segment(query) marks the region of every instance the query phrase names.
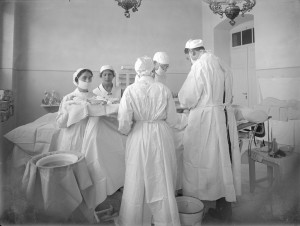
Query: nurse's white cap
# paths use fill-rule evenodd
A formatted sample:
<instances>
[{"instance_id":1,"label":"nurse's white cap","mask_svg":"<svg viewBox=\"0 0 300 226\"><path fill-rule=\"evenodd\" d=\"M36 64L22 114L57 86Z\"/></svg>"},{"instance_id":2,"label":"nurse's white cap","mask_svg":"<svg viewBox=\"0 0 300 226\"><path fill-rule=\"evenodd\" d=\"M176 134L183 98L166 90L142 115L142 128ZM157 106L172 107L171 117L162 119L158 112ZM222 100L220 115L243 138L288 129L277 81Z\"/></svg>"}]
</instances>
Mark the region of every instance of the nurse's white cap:
<instances>
[{"instance_id":1,"label":"nurse's white cap","mask_svg":"<svg viewBox=\"0 0 300 226\"><path fill-rule=\"evenodd\" d=\"M101 73L106 70L111 70L113 73L115 77L115 72L114 68L110 65L103 65L100 69L100 75L101 77Z\"/></svg>"},{"instance_id":2,"label":"nurse's white cap","mask_svg":"<svg viewBox=\"0 0 300 226\"><path fill-rule=\"evenodd\" d=\"M153 58L153 61L155 61L161 64L169 64L169 58L167 54L168 53L162 52L156 52Z\"/></svg>"},{"instance_id":3,"label":"nurse's white cap","mask_svg":"<svg viewBox=\"0 0 300 226\"><path fill-rule=\"evenodd\" d=\"M193 40L192 39L188 40L185 46L185 48L190 49L198 48L199 47L203 47L204 45L203 46L203 41L201 39L197 39Z\"/></svg>"},{"instance_id":4,"label":"nurse's white cap","mask_svg":"<svg viewBox=\"0 0 300 226\"><path fill-rule=\"evenodd\" d=\"M85 68L80 68L76 70L73 74L73 83L76 87L78 85L75 80L78 75L81 71L87 69Z\"/></svg>"},{"instance_id":5,"label":"nurse's white cap","mask_svg":"<svg viewBox=\"0 0 300 226\"><path fill-rule=\"evenodd\" d=\"M135 70L137 74L141 76L145 76L150 75L154 67L153 61L150 57L146 56L138 58L136 62L135 63Z\"/></svg>"}]
</instances>

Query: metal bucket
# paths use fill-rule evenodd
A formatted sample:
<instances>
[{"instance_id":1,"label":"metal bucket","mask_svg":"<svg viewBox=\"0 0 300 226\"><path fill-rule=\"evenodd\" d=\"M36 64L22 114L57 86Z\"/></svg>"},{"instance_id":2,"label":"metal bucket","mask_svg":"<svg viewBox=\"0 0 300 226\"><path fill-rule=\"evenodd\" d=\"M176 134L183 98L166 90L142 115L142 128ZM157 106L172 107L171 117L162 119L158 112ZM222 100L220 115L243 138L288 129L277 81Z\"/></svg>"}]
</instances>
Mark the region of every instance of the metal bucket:
<instances>
[{"instance_id":1,"label":"metal bucket","mask_svg":"<svg viewBox=\"0 0 300 226\"><path fill-rule=\"evenodd\" d=\"M191 197L185 196L179 196L181 197L176 197L180 220L182 226L200 226L201 224L204 211L204 205L199 199Z\"/></svg>"}]
</instances>

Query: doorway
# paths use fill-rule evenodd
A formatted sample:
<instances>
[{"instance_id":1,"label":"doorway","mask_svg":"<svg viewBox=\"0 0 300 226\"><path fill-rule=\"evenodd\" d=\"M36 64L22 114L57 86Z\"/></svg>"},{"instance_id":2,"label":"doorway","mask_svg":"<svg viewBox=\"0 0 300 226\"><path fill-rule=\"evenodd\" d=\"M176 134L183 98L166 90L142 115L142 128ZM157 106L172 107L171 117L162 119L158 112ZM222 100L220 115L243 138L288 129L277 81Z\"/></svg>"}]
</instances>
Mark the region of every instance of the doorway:
<instances>
[{"instance_id":1,"label":"doorway","mask_svg":"<svg viewBox=\"0 0 300 226\"><path fill-rule=\"evenodd\" d=\"M232 26L229 24L227 19L219 23L214 30L214 50L215 54L226 62L230 67L233 73L233 103L239 105L253 107L257 102L258 93L257 90L256 67L255 62L255 45L254 22L254 18L252 14L247 14L243 17L238 17L236 20L236 25Z\"/></svg>"},{"instance_id":2,"label":"doorway","mask_svg":"<svg viewBox=\"0 0 300 226\"><path fill-rule=\"evenodd\" d=\"M255 49L254 42L255 44L253 21L249 21L238 26L232 29L230 33L231 35L231 43L230 54L231 58L230 60L231 64L230 65L232 70L233 76L233 103L238 105L247 106L253 106L255 99L256 94L255 89L254 83L256 79L255 66Z\"/></svg>"}]
</instances>

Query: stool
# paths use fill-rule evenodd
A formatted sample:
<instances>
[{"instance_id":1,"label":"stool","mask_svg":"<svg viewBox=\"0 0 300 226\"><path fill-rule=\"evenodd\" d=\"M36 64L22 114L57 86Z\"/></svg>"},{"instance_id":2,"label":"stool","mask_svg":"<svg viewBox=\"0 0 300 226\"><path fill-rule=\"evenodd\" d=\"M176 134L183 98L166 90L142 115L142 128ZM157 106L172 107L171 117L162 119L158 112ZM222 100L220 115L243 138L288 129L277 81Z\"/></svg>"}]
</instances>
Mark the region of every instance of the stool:
<instances>
[{"instance_id":1,"label":"stool","mask_svg":"<svg viewBox=\"0 0 300 226\"><path fill-rule=\"evenodd\" d=\"M288 168L293 167L294 163L298 158L297 153L290 151L285 152L287 156L280 158L274 158L269 156L268 153L268 147L266 146L261 148L256 148L249 150L249 156L248 154L249 164L249 172L250 188L250 192L253 193L255 189L256 184L267 180L270 188L273 185L277 185L280 181L283 174L284 174L284 168ZM267 165L267 177L256 180L255 166L256 161L257 162ZM287 146L279 148L281 149L285 150Z\"/></svg>"}]
</instances>

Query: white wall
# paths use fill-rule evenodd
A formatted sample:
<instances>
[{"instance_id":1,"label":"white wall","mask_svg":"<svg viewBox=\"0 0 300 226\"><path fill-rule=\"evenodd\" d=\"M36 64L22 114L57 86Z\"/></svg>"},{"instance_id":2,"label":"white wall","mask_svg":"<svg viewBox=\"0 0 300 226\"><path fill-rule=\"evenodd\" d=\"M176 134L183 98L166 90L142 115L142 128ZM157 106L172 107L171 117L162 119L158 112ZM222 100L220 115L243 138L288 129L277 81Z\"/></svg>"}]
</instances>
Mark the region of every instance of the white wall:
<instances>
[{"instance_id":1,"label":"white wall","mask_svg":"<svg viewBox=\"0 0 300 226\"><path fill-rule=\"evenodd\" d=\"M61 96L66 94L74 89L71 79L73 72L80 67L87 67L95 71L94 75L98 76L97 72L102 65L111 64L118 70L121 65L133 65L137 57L145 55L153 56L156 51L165 51L170 55L171 63L169 71L170 75L168 82L173 92L178 92L180 86L189 70L190 66L183 53L184 45L189 38L202 36L201 13L201 3L197 0L186 1L178 0L159 0L143 1L139 11L131 14L131 18L127 19L123 14L124 10L118 6L116 1L82 0L63 1L59 0L44 0L42 1L16 1L15 35L14 50L14 67L18 85L18 94L19 98L17 124L21 125L30 122L46 113L45 109L41 108L40 105L44 90L57 90ZM100 80L97 77L93 83L95 87L99 84Z\"/></svg>"},{"instance_id":2,"label":"white wall","mask_svg":"<svg viewBox=\"0 0 300 226\"><path fill-rule=\"evenodd\" d=\"M255 36L255 52L256 76L258 80L258 95L261 99L269 96L277 98L282 100L287 99L300 99L300 92L298 91L300 86L300 28L299 24L300 18L300 0L264 0L262 1L256 1L256 5L249 14L253 14L254 18ZM209 4L202 2L203 37L204 43L218 55L222 57L222 52L226 52L223 47L219 45L220 33L225 34L224 30L228 29L222 25L229 20L224 16L222 20L219 15L214 15L207 5ZM237 25L243 22L243 18L239 16L236 20ZM223 42L227 44L227 39ZM223 57L226 59L226 53Z\"/></svg>"},{"instance_id":3,"label":"white wall","mask_svg":"<svg viewBox=\"0 0 300 226\"><path fill-rule=\"evenodd\" d=\"M260 94L262 99L269 96L283 100L290 99L296 99L300 100L300 93L299 91L300 83L300 28L299 24L300 18L300 1L296 0L280 0L275 2L271 0L266 0L262 1L258 1L256 9L255 18L256 52L256 71L259 81L261 90ZM264 21L263 23L259 21Z\"/></svg>"}]
</instances>

